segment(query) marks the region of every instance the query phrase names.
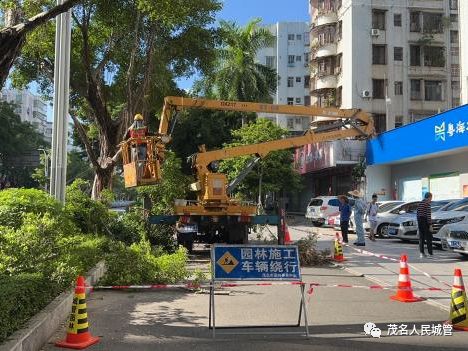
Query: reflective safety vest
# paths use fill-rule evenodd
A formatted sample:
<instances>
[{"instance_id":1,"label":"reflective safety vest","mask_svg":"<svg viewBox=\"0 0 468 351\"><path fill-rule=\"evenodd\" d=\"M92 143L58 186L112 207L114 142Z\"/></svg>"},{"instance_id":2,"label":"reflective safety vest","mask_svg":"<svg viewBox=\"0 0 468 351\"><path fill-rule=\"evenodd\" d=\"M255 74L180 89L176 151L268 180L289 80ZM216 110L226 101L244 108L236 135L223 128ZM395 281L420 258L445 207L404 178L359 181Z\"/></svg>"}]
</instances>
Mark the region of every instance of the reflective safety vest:
<instances>
[{"instance_id":1,"label":"reflective safety vest","mask_svg":"<svg viewBox=\"0 0 468 351\"><path fill-rule=\"evenodd\" d=\"M130 137L133 138L137 139L136 141L138 144L143 142L143 140L139 139L145 137L147 134L147 127L141 127L139 128L134 128L130 129Z\"/></svg>"}]
</instances>

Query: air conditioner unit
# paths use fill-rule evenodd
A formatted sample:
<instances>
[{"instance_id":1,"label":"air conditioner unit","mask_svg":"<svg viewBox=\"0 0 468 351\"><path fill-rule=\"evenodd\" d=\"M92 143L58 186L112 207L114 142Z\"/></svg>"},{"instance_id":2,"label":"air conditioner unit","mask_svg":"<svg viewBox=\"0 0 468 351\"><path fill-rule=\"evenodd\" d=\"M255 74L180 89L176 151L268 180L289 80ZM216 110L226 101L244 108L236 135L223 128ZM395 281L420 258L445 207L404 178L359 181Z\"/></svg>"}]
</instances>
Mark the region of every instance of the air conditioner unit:
<instances>
[{"instance_id":1,"label":"air conditioner unit","mask_svg":"<svg viewBox=\"0 0 468 351\"><path fill-rule=\"evenodd\" d=\"M380 30L378 29L371 29L371 36L376 37L380 35Z\"/></svg>"},{"instance_id":2,"label":"air conditioner unit","mask_svg":"<svg viewBox=\"0 0 468 351\"><path fill-rule=\"evenodd\" d=\"M365 98L371 98L371 92L368 90L363 90L361 94L362 97Z\"/></svg>"}]
</instances>

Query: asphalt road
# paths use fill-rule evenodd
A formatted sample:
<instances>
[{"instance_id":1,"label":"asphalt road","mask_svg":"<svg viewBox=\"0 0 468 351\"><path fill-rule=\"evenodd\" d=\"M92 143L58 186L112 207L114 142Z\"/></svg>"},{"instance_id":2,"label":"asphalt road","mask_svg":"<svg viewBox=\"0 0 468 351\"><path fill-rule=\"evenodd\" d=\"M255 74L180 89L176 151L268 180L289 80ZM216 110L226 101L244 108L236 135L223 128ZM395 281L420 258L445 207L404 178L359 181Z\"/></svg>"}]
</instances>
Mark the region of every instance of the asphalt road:
<instances>
[{"instance_id":1,"label":"asphalt road","mask_svg":"<svg viewBox=\"0 0 468 351\"><path fill-rule=\"evenodd\" d=\"M91 333L101 337L101 342L88 350L136 351L145 350L194 350L254 350L258 351L315 350L466 350L468 334L456 331L452 336L387 336L390 324L406 324L409 330L415 329L420 333L422 325L439 324L449 316L444 310L424 302L407 304L389 300L390 291L343 288L321 288L317 287L309 297L308 312L310 327L310 337L294 334L279 335L274 333L281 331L289 333L303 331L303 328L267 329L244 329L228 330L239 334L224 335L218 334L216 339L212 339L208 324L208 295L176 291L123 292L97 291L88 296L88 315ZM270 287L248 287L230 288L230 295L216 295L216 311L217 325L276 324L290 324L297 320L299 304L299 288L292 286L274 286ZM304 280L327 284L374 285L365 277L354 275L343 268L324 267L320 268L306 268L302 270ZM382 332L381 339L365 335L363 325L373 321ZM54 341L65 337L64 326L50 341ZM55 350L54 344L47 344L43 350ZM361 258L357 255L352 260L356 266ZM255 335L242 334L253 331L260 333Z\"/></svg>"}]
</instances>

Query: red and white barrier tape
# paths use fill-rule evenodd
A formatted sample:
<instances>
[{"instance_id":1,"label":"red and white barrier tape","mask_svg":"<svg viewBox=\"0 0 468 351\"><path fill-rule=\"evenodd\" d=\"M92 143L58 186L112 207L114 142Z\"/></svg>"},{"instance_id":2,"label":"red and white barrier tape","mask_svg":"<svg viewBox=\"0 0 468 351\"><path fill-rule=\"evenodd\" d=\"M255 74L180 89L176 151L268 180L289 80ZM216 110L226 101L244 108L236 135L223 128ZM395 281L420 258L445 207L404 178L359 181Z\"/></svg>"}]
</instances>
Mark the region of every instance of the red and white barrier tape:
<instances>
[{"instance_id":1,"label":"red and white barrier tape","mask_svg":"<svg viewBox=\"0 0 468 351\"><path fill-rule=\"evenodd\" d=\"M400 260L395 258L390 257L382 254L377 254L366 250L360 249L351 245L342 242L342 245L350 248L357 252L361 253L365 255L371 256L387 260L394 262L400 262ZM408 263L408 267L409 267L413 270L418 272L431 279L451 289L452 285L443 281L428 273L420 269L412 264ZM296 230L307 233L312 234L312 232L296 228L292 228ZM322 235L333 236L335 235L329 234L319 234ZM449 289L441 289L441 291L446 291Z\"/></svg>"}]
</instances>

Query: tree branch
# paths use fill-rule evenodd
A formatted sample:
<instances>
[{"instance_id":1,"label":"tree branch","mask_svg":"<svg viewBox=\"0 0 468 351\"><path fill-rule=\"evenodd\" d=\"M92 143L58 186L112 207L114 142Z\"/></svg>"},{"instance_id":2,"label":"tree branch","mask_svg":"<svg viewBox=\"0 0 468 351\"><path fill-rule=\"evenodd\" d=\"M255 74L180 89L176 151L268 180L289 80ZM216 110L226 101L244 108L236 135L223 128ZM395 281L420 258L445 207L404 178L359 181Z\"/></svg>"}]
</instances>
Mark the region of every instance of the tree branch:
<instances>
[{"instance_id":1,"label":"tree branch","mask_svg":"<svg viewBox=\"0 0 468 351\"><path fill-rule=\"evenodd\" d=\"M93 149L90 141L87 135L83 125L79 122L78 118L76 117L74 113L70 113L73 120L74 124L75 127L81 140L85 146L86 150L86 151L91 162L96 170L101 168L100 164L98 163L98 159Z\"/></svg>"},{"instance_id":2,"label":"tree branch","mask_svg":"<svg viewBox=\"0 0 468 351\"><path fill-rule=\"evenodd\" d=\"M139 39L140 17L142 16L138 10L137 17L135 22L134 35L134 42L131 53L130 57L129 66L127 72L127 104L131 104L133 100L133 90L132 77L134 69L138 47ZM129 110L133 110L132 106L128 106Z\"/></svg>"}]
</instances>

